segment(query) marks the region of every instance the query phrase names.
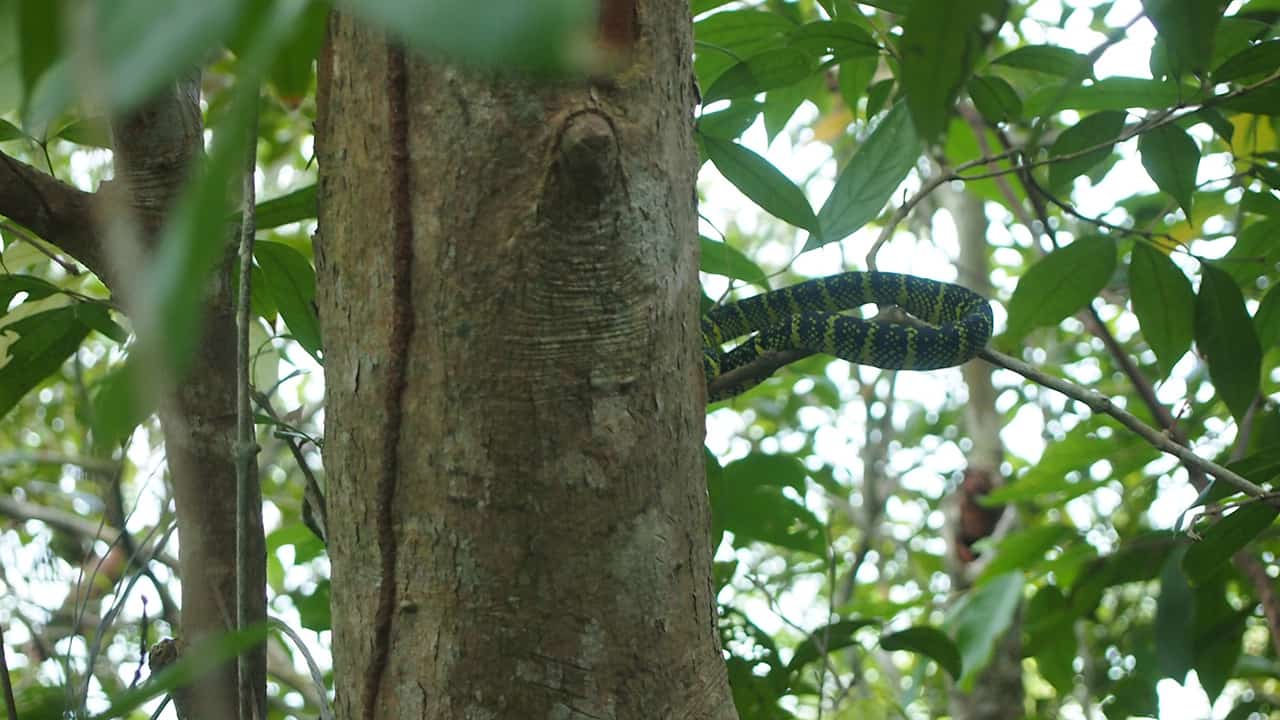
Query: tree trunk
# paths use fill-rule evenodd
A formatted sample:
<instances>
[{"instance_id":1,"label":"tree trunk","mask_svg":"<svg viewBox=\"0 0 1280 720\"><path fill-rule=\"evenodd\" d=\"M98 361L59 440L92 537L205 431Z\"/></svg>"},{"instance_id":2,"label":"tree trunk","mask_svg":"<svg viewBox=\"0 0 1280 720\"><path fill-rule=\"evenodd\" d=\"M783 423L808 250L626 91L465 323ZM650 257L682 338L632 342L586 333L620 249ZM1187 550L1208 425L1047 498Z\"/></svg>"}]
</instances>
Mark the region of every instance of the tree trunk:
<instances>
[{"instance_id":1,"label":"tree trunk","mask_svg":"<svg viewBox=\"0 0 1280 720\"><path fill-rule=\"evenodd\" d=\"M610 81L546 83L420 62L344 16L334 16L320 70L318 298L326 341L326 438L335 671L339 717L735 718L716 634L708 514L701 458L704 415L697 307L690 24L685 0L638 1L624 26L632 43L629 63Z\"/></svg>"}]
</instances>

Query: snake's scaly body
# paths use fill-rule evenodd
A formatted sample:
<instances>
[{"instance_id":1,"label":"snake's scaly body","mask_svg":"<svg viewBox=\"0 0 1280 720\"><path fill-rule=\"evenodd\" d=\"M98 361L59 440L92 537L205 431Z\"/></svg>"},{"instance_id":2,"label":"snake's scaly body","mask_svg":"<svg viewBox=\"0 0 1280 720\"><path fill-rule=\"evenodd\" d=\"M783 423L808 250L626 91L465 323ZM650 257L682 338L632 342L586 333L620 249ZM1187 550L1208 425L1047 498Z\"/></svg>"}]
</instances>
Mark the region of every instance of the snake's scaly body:
<instances>
[{"instance_id":1,"label":"snake's scaly body","mask_svg":"<svg viewBox=\"0 0 1280 720\"><path fill-rule=\"evenodd\" d=\"M961 286L908 275L885 272L851 272L815 279L714 308L702 318L704 369L709 388L713 380L771 351L798 350L829 354L851 362L888 369L929 370L962 364L982 350L991 335L993 320L990 304L983 297ZM898 306L934 327L919 327L884 321L865 319L838 314L867 303ZM727 399L748 389L754 382L719 389L707 402ZM724 343L746 335L751 336L727 352Z\"/></svg>"}]
</instances>

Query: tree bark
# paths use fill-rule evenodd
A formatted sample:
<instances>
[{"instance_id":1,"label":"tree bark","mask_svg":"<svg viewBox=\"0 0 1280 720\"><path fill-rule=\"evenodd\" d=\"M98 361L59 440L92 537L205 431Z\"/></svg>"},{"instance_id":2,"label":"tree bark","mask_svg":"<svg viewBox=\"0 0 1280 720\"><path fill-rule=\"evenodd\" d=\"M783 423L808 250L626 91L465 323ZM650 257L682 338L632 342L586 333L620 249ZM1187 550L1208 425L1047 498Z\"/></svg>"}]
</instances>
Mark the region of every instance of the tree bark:
<instances>
[{"instance_id":1,"label":"tree bark","mask_svg":"<svg viewBox=\"0 0 1280 720\"><path fill-rule=\"evenodd\" d=\"M331 19L329 43L320 64L318 298L326 341L326 443L337 708L340 717L734 718L716 633L708 513L701 457L704 416L697 308L690 24L685 0L627 3L633 23L611 24L610 41L632 32L629 62L610 80L547 83L420 62L340 14Z\"/></svg>"}]
</instances>

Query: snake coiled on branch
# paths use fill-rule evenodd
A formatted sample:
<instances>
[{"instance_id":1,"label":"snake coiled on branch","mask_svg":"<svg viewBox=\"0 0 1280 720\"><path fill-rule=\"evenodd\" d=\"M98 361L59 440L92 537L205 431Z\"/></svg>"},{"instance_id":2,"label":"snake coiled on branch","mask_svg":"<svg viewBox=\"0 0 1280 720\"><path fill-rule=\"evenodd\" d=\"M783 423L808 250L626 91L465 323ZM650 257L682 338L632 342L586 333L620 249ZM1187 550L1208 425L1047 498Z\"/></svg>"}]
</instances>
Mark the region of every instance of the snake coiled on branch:
<instances>
[{"instance_id":1,"label":"snake coiled on branch","mask_svg":"<svg viewBox=\"0 0 1280 720\"><path fill-rule=\"evenodd\" d=\"M762 380L763 376L726 386L714 380L773 351L798 351L829 354L848 361L886 369L929 370L962 364L977 355L985 346L994 327L991 308L985 297L958 285L892 272L850 272L811 280L716 307L703 316L701 323L705 372L710 403L739 394ZM911 325L839 314L865 304L896 305L930 326ZM728 351L723 348L726 342L751 335Z\"/></svg>"}]
</instances>

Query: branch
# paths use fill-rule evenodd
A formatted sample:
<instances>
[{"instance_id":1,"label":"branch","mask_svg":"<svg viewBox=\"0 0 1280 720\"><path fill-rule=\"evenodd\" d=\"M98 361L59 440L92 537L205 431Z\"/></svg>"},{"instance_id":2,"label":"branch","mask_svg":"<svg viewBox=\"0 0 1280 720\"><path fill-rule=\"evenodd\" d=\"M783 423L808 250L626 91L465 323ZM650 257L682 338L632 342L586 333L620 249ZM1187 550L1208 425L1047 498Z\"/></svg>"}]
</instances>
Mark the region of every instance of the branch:
<instances>
[{"instance_id":1,"label":"branch","mask_svg":"<svg viewBox=\"0 0 1280 720\"><path fill-rule=\"evenodd\" d=\"M1172 440L1169 435L1147 425L1133 415L1115 405L1110 399L1099 393L1047 374L1026 363L994 350L987 348L978 355L992 364L1012 371L1036 383L1057 391L1072 399L1087 405L1094 412L1108 415L1144 439L1155 448L1177 457L1185 463L1208 475L1215 477L1250 496L1274 503L1278 502L1272 493L1228 469L1198 456L1188 448Z\"/></svg>"},{"instance_id":2,"label":"branch","mask_svg":"<svg viewBox=\"0 0 1280 720\"><path fill-rule=\"evenodd\" d=\"M74 257L101 278L107 270L103 246L95 230L92 210L93 194L78 189L16 159L0 152L0 214L29 229L36 235Z\"/></svg>"},{"instance_id":3,"label":"branch","mask_svg":"<svg viewBox=\"0 0 1280 720\"><path fill-rule=\"evenodd\" d=\"M118 539L119 531L113 528L86 520L76 515L32 503L15 500L11 498L0 497L0 515L4 515L20 521L35 520L42 522L54 529L90 540L98 540L113 545ZM154 559L173 569L178 567L177 560L163 553L154 554ZM144 549L143 556L152 557L152 551Z\"/></svg>"}]
</instances>

